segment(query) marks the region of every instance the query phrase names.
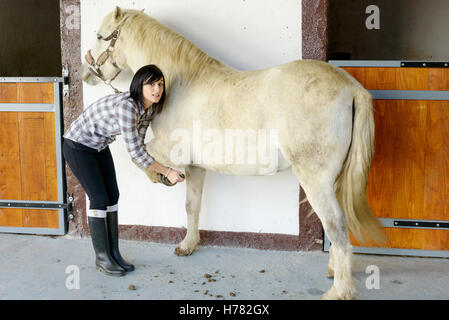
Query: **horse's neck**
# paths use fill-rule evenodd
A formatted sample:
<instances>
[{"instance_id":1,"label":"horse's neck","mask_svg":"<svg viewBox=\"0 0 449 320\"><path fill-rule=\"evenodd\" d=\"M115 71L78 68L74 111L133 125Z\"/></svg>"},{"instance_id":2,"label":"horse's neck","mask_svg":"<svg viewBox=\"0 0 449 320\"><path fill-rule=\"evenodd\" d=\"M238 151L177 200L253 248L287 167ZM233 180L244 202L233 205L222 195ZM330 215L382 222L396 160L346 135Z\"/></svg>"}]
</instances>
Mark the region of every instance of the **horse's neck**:
<instances>
[{"instance_id":1,"label":"horse's neck","mask_svg":"<svg viewBox=\"0 0 449 320\"><path fill-rule=\"evenodd\" d=\"M166 28L162 31L172 34L172 38L165 41L158 39L159 43L151 44L157 48L156 54L152 49L145 52L141 43L135 43L130 47L135 49L128 50L127 57L128 64L134 73L141 67L148 64L155 64L161 69L166 79L166 85L168 89L176 80L186 84L194 82L202 75L206 73L222 72L222 70L231 69L218 60L209 56L183 37L178 35L170 29L159 26L159 28Z\"/></svg>"}]
</instances>

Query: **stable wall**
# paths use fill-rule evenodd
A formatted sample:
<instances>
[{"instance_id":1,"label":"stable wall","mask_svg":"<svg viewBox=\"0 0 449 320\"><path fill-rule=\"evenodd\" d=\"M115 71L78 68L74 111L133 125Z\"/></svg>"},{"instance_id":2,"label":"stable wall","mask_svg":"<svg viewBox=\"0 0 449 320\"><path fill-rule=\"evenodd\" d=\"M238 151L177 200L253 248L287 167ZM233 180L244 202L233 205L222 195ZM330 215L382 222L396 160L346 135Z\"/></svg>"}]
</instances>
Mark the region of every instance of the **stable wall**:
<instances>
[{"instance_id":1,"label":"stable wall","mask_svg":"<svg viewBox=\"0 0 449 320\"><path fill-rule=\"evenodd\" d=\"M117 5L124 8L145 9L145 12L186 37L208 54L219 59L230 66L243 70L261 69L301 58L301 0L286 0L275 2L264 0L227 0L195 0L185 1L167 0L161 1L123 0L111 2L106 0L97 1L81 0L81 55L83 56L96 39L96 31L103 17ZM252 177L227 176L209 172L206 177L200 219L200 229L205 230L284 234L291 235L299 235L299 183L289 169L277 175ZM185 182L169 189L161 184L154 184L131 162L120 136L111 146L116 168L121 196L119 203L120 213L120 224L171 227L186 227L185 199ZM104 85L93 87L83 83L83 99L85 107L97 99L112 92L111 88ZM128 90L132 75L129 71L120 75L114 83L122 91Z\"/></svg>"}]
</instances>

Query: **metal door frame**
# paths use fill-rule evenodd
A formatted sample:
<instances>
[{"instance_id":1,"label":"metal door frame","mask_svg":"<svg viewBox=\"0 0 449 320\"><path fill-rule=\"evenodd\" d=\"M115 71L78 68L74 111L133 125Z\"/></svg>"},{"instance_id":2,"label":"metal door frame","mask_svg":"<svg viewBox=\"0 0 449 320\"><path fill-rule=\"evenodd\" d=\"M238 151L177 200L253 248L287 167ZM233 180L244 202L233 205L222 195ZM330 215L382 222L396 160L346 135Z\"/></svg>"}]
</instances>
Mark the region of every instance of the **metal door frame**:
<instances>
[{"instance_id":1,"label":"metal door frame","mask_svg":"<svg viewBox=\"0 0 449 320\"><path fill-rule=\"evenodd\" d=\"M392 248L362 247L358 246L354 246L352 251L355 253L363 253L385 255L400 255L409 256L432 257L440 257L449 258L449 250L435 250L413 249ZM449 221L423 220L400 219L388 218L378 218L384 227L393 228L425 229L448 230L448 227L442 227L438 228L432 227L426 227L426 223L433 224L448 224ZM324 251L328 252L331 244L325 233L324 234ZM425 226L399 226L395 222L406 222L412 224L416 223L420 223Z\"/></svg>"},{"instance_id":2,"label":"metal door frame","mask_svg":"<svg viewBox=\"0 0 449 320\"><path fill-rule=\"evenodd\" d=\"M56 235L65 235L68 231L67 210L71 210L71 203L67 203L66 194L65 166L62 154L63 113L62 104L62 85L65 80L61 77L0 77L0 83L53 83L54 93L54 104L13 103L0 103L0 112L53 112L55 117L56 151L57 184L58 194L58 201L28 201L0 199L0 208L48 209L58 209L59 228L12 227L0 226L0 233L16 233L33 234Z\"/></svg>"},{"instance_id":3,"label":"metal door frame","mask_svg":"<svg viewBox=\"0 0 449 320\"><path fill-rule=\"evenodd\" d=\"M449 68L449 62L423 61L384 61L380 60L376 61L350 60L330 60L329 63L339 67L380 67L405 68L409 67L418 68ZM449 101L449 91L439 91L431 90L427 91L413 90L369 90L374 100L408 100ZM429 257L442 257L449 258L449 250L435 250L413 249L389 248L363 247L359 247L353 246L353 252L358 253L362 253L386 255L399 255ZM445 230L449 230L449 221L445 221L412 219L378 218L384 227L395 228L428 229ZM324 232L324 251L328 252L331 244Z\"/></svg>"}]
</instances>

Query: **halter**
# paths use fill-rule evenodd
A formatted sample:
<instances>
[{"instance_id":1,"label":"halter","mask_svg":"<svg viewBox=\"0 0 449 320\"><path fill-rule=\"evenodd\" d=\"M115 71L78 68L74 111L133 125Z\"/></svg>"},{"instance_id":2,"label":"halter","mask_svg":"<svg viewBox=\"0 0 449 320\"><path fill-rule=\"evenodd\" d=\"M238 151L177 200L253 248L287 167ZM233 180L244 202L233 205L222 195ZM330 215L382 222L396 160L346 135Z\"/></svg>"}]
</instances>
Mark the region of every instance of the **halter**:
<instances>
[{"instance_id":1,"label":"halter","mask_svg":"<svg viewBox=\"0 0 449 320\"><path fill-rule=\"evenodd\" d=\"M111 56L116 42L120 33L120 28L124 22L122 22L108 37L100 40L106 41L110 41L109 45L107 49L101 53L96 62L93 57L90 50L86 53L85 58L86 62L91 66L89 68L92 73L99 78L106 84L110 86L116 93L122 92L112 86L111 82L119 75L122 70L111 58L111 63L118 71L112 79L106 80L100 68Z\"/></svg>"}]
</instances>

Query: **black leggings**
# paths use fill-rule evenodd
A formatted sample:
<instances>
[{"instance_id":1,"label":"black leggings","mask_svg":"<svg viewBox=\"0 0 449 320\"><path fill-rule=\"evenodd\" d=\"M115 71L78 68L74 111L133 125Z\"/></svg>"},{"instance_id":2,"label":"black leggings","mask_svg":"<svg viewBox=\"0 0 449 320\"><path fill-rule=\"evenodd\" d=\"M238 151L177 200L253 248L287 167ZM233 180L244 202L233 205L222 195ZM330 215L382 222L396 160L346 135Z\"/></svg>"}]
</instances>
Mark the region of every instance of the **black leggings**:
<instances>
[{"instance_id":1,"label":"black leggings","mask_svg":"<svg viewBox=\"0 0 449 320\"><path fill-rule=\"evenodd\" d=\"M118 204L119 195L114 164L109 147L99 152L96 150L68 139L64 139L63 148L63 154L70 168L80 183L89 198L91 210L107 210L107 206L112 206Z\"/></svg>"}]
</instances>

